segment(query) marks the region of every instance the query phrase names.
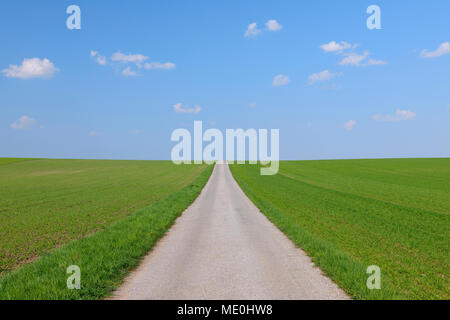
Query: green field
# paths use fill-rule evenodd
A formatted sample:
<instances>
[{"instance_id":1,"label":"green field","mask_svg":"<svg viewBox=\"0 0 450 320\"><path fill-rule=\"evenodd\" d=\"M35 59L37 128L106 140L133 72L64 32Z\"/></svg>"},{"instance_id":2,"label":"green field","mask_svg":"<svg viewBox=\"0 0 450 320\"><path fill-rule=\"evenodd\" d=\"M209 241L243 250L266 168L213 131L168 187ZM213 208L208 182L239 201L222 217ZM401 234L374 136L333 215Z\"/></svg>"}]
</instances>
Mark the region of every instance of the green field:
<instances>
[{"instance_id":1,"label":"green field","mask_svg":"<svg viewBox=\"0 0 450 320\"><path fill-rule=\"evenodd\" d=\"M182 212L198 195L211 174L212 166L201 165L177 166L168 161L132 161L13 159L0 158L0 299L97 299L107 296L139 262ZM309 254L319 267L355 299L450 299L449 267L450 219L450 159L387 159L381 160L293 161L280 163L280 172L274 176L261 176L258 165L230 165L232 173L243 190L263 212L295 243ZM66 267L79 264L83 277L82 290L68 290L66 286ZM381 268L382 290L368 290L366 286L366 267L374 264Z\"/></svg>"},{"instance_id":2,"label":"green field","mask_svg":"<svg viewBox=\"0 0 450 320\"><path fill-rule=\"evenodd\" d=\"M38 159L28 158L0 158L0 165L8 164L11 163L18 162L29 161L36 160Z\"/></svg>"},{"instance_id":3,"label":"green field","mask_svg":"<svg viewBox=\"0 0 450 320\"><path fill-rule=\"evenodd\" d=\"M170 189L177 190L160 200L156 200L151 204L91 235L69 243L43 254L35 261L7 274L0 278L0 300L9 299L97 299L106 297L118 286L132 269L138 266L141 259L167 231L177 218L197 197L206 183L212 171L212 166L184 166L177 167L167 162L145 162L141 163L129 162L103 162L93 166L87 162L83 164L95 171L108 170L115 173L115 187L131 187L133 183L126 184L127 177L130 173L135 181L140 181L140 188L145 188L150 193L165 194ZM81 269L81 290L69 290L66 283L68 276L66 269L73 264ZM179 187L187 177L192 179L185 187ZM154 181L149 185L144 176L150 179L159 181L159 188ZM88 224L82 220L85 226L91 226L92 232L98 224ZM123 207L128 206L127 201L120 201ZM138 193L138 188L130 189ZM90 200L95 201L95 194ZM71 168L77 166L73 162ZM94 210L90 215L96 215ZM45 220L41 225L47 225Z\"/></svg>"},{"instance_id":4,"label":"green field","mask_svg":"<svg viewBox=\"0 0 450 320\"><path fill-rule=\"evenodd\" d=\"M331 161L303 161L281 162L279 174L272 176L261 176L258 167L253 165L231 165L232 173L241 187L266 216L312 257L313 261L330 277L355 298L367 299L450 299L450 257L449 253L450 235L450 159L442 159L337 160ZM366 286L366 267L374 264L381 268L381 290L368 290Z\"/></svg>"},{"instance_id":5,"label":"green field","mask_svg":"<svg viewBox=\"0 0 450 320\"><path fill-rule=\"evenodd\" d=\"M113 223L131 215L135 211L155 203L182 189L190 184L205 170L206 166L175 166L169 161L113 161L91 160L46 160L10 159L2 158L0 164L0 276L34 260L42 254L71 241L82 238L104 229Z\"/></svg>"}]
</instances>

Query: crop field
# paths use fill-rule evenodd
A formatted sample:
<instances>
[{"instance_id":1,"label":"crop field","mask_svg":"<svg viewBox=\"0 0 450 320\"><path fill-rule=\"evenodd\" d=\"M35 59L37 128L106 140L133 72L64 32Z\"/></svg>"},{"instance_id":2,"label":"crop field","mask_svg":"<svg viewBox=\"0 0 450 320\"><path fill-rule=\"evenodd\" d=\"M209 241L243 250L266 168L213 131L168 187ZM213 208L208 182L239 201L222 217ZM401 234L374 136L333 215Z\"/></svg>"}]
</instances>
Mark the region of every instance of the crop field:
<instances>
[{"instance_id":1,"label":"crop field","mask_svg":"<svg viewBox=\"0 0 450 320\"><path fill-rule=\"evenodd\" d=\"M0 276L34 260L42 254L54 248L59 247L73 240L83 238L107 227L117 221L129 216L137 210L151 205L188 186L204 171L207 166L176 166L169 161L119 161L85 160L8 159L2 158L0 163Z\"/></svg>"},{"instance_id":2,"label":"crop field","mask_svg":"<svg viewBox=\"0 0 450 320\"><path fill-rule=\"evenodd\" d=\"M354 298L368 299L450 299L450 251L450 158L437 159L336 160L324 161L296 161L280 162L280 172L274 176L261 176L258 167L254 165L230 165L232 173L243 190L268 218L293 241L310 255L315 263ZM365 284L369 275L365 272L369 265L378 265L381 271L381 290L369 290Z\"/></svg>"}]
</instances>

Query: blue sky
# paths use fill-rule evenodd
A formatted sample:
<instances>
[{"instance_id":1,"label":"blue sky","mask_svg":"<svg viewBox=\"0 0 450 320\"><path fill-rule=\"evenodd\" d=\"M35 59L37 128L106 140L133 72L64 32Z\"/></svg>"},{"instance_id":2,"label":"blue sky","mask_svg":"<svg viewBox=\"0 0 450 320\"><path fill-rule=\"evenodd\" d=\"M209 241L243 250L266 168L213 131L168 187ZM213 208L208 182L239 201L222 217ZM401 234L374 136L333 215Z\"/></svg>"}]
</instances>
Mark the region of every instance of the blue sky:
<instances>
[{"instance_id":1,"label":"blue sky","mask_svg":"<svg viewBox=\"0 0 450 320\"><path fill-rule=\"evenodd\" d=\"M246 1L16 1L1 1L0 8L0 118L0 156L135 159L169 159L171 148L170 134L176 127L192 129L194 120L203 120L205 128L280 128L280 155L283 159L361 158L384 157L450 157L450 36L449 1ZM66 8L74 3L81 8L81 30L68 30ZM374 3L381 8L381 30L368 30L366 8ZM245 36L247 27L256 22L256 33ZM176 111L174 105L183 103Z\"/></svg>"}]
</instances>

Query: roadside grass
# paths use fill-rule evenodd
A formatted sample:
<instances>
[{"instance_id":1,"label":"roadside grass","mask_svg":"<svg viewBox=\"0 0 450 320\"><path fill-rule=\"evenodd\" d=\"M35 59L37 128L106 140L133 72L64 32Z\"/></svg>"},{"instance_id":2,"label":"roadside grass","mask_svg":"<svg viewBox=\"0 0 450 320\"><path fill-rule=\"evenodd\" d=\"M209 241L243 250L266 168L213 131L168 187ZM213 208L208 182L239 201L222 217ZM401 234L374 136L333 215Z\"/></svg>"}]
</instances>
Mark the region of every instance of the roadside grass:
<instances>
[{"instance_id":1,"label":"roadside grass","mask_svg":"<svg viewBox=\"0 0 450 320\"><path fill-rule=\"evenodd\" d=\"M98 299L106 296L113 290L119 286L124 278L133 268L137 267L141 259L165 233L175 220L195 199L199 194L209 178L214 166L199 166L203 170L192 183L130 216L115 223L104 230L82 239L71 242L64 246L42 256L34 262L12 272L0 279L0 299ZM72 265L80 266L81 273L81 290L68 290L66 282L70 274L66 274L66 268Z\"/></svg>"},{"instance_id":2,"label":"roadside grass","mask_svg":"<svg viewBox=\"0 0 450 320\"><path fill-rule=\"evenodd\" d=\"M0 176L0 277L36 259L45 252L74 240L83 238L104 229L113 223L129 216L137 210L148 206L189 185L206 167L205 165L194 166L184 165L176 166L170 161L63 160L45 159L0 159Z\"/></svg>"},{"instance_id":3,"label":"roadside grass","mask_svg":"<svg viewBox=\"0 0 450 320\"><path fill-rule=\"evenodd\" d=\"M230 165L233 175L243 190L265 215L296 244L308 253L316 264L351 296L357 299L450 299L449 267L450 219L450 159L385 159L379 160L281 161L280 170L276 176L261 176L257 165ZM367 277L366 270L369 265L378 265L381 270L381 290L369 290L366 285Z\"/></svg>"}]
</instances>

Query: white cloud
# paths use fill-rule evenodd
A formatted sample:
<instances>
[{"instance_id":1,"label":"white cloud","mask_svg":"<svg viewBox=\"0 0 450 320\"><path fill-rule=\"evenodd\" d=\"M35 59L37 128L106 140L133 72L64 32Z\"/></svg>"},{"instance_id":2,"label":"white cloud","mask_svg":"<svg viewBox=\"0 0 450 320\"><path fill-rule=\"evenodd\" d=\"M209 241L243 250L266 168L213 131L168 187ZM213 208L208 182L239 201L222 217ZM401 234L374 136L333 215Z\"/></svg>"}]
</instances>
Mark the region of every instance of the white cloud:
<instances>
[{"instance_id":1,"label":"white cloud","mask_svg":"<svg viewBox=\"0 0 450 320\"><path fill-rule=\"evenodd\" d=\"M89 136L94 137L100 136L103 134L99 132L94 130L92 130L89 132Z\"/></svg>"},{"instance_id":2,"label":"white cloud","mask_svg":"<svg viewBox=\"0 0 450 320\"><path fill-rule=\"evenodd\" d=\"M141 54L129 54L127 55L120 52L117 52L113 54L111 58L112 61L117 61L129 63L141 63L148 59L148 57Z\"/></svg>"},{"instance_id":3,"label":"white cloud","mask_svg":"<svg viewBox=\"0 0 450 320\"><path fill-rule=\"evenodd\" d=\"M251 23L247 28L246 32L245 33L245 37L254 36L259 35L257 34L261 33L261 30L257 28L257 24L255 23Z\"/></svg>"},{"instance_id":4,"label":"white cloud","mask_svg":"<svg viewBox=\"0 0 450 320\"><path fill-rule=\"evenodd\" d=\"M450 42L443 42L439 47L439 48L434 51L422 50L421 55L422 58L436 58L446 54L450 54Z\"/></svg>"},{"instance_id":5,"label":"white cloud","mask_svg":"<svg viewBox=\"0 0 450 320\"><path fill-rule=\"evenodd\" d=\"M170 62L163 63L157 62L152 62L148 63L145 63L144 66L145 69L163 69L168 70L173 69L177 66L174 63Z\"/></svg>"},{"instance_id":6,"label":"white cloud","mask_svg":"<svg viewBox=\"0 0 450 320\"><path fill-rule=\"evenodd\" d=\"M380 65L384 65L388 63L386 62L381 60L371 59L366 59L369 57L369 53L370 52L366 51L362 54L353 53L344 53L345 58L343 58L339 64L341 65L348 66L365 66Z\"/></svg>"},{"instance_id":7,"label":"white cloud","mask_svg":"<svg viewBox=\"0 0 450 320\"><path fill-rule=\"evenodd\" d=\"M123 75L128 77L129 76L137 76L137 72L133 71L132 71L130 67L126 67L128 68L125 68L122 72Z\"/></svg>"},{"instance_id":8,"label":"white cloud","mask_svg":"<svg viewBox=\"0 0 450 320\"><path fill-rule=\"evenodd\" d=\"M36 124L36 120L26 115L25 115L21 117L16 121L14 122L9 126L13 129L24 129L29 128L35 125Z\"/></svg>"},{"instance_id":9,"label":"white cloud","mask_svg":"<svg viewBox=\"0 0 450 320\"><path fill-rule=\"evenodd\" d=\"M254 108L252 107L256 107L257 103L255 102L251 102L251 104L250 102L248 106Z\"/></svg>"},{"instance_id":10,"label":"white cloud","mask_svg":"<svg viewBox=\"0 0 450 320\"><path fill-rule=\"evenodd\" d=\"M342 40L340 43L334 41L329 42L329 43L321 45L320 48L326 52L333 52L344 57L339 64L345 66L365 66L384 65L388 63L385 61L373 59L369 59L369 53L367 50L360 54L352 51L359 46L356 44L351 44Z\"/></svg>"},{"instance_id":11,"label":"white cloud","mask_svg":"<svg viewBox=\"0 0 450 320\"><path fill-rule=\"evenodd\" d=\"M201 111L201 107L197 105L193 108L184 108L182 107L182 103L177 103L173 106L175 111L175 112L180 113L198 113Z\"/></svg>"},{"instance_id":12,"label":"white cloud","mask_svg":"<svg viewBox=\"0 0 450 320\"><path fill-rule=\"evenodd\" d=\"M268 20L265 25L266 25L267 29L267 30L272 31L278 31L282 29L282 27L277 21L272 19L273 20Z\"/></svg>"},{"instance_id":13,"label":"white cloud","mask_svg":"<svg viewBox=\"0 0 450 320\"><path fill-rule=\"evenodd\" d=\"M409 120L416 118L416 114L410 110L405 110L397 109L394 115L389 115L391 114L386 115L382 115L378 114L374 115L373 118L375 121L386 122Z\"/></svg>"},{"instance_id":14,"label":"white cloud","mask_svg":"<svg viewBox=\"0 0 450 320\"><path fill-rule=\"evenodd\" d=\"M361 66L363 61L369 56L368 50L367 52L366 50L363 54L359 54L353 53L346 54L346 57L339 63L342 65L357 66Z\"/></svg>"},{"instance_id":15,"label":"white cloud","mask_svg":"<svg viewBox=\"0 0 450 320\"><path fill-rule=\"evenodd\" d=\"M53 63L49 60L45 58L42 60L38 58L31 58L29 59L24 59L20 66L14 65L9 65L9 68L2 70L6 77L15 78L25 79L36 78L41 78L48 79L52 77L59 69L55 67Z\"/></svg>"},{"instance_id":16,"label":"white cloud","mask_svg":"<svg viewBox=\"0 0 450 320\"><path fill-rule=\"evenodd\" d=\"M170 70L175 68L176 66L174 63L170 62L163 63L159 62L149 62L143 63L150 58L141 54L130 54L126 55L119 52L115 52L110 60L125 63L135 63L138 68L153 69L159 69ZM136 72L131 71L130 68L126 68L122 73L125 75L131 76L136 75Z\"/></svg>"},{"instance_id":17,"label":"white cloud","mask_svg":"<svg viewBox=\"0 0 450 320\"><path fill-rule=\"evenodd\" d=\"M354 120L350 120L344 123L344 129L349 131L353 129L356 124L356 121Z\"/></svg>"},{"instance_id":18,"label":"white cloud","mask_svg":"<svg viewBox=\"0 0 450 320\"><path fill-rule=\"evenodd\" d=\"M273 83L271 84L275 87L280 86L284 86L290 83L290 78L288 76L280 74L281 75L276 75L273 79Z\"/></svg>"},{"instance_id":19,"label":"white cloud","mask_svg":"<svg viewBox=\"0 0 450 320\"><path fill-rule=\"evenodd\" d=\"M115 52L111 57L111 61L115 62L117 67L117 63L121 64L125 69L121 70L122 75L129 77L141 75L132 69L133 65L139 69L152 69L171 70L176 68L175 63L169 62L162 63L160 62L145 62L150 58L146 56L141 54L124 54L120 52ZM108 60L97 51L92 50L90 53L91 57L96 59L97 64L106 65Z\"/></svg>"},{"instance_id":20,"label":"white cloud","mask_svg":"<svg viewBox=\"0 0 450 320\"><path fill-rule=\"evenodd\" d=\"M141 132L141 130L135 129L130 132L130 133L134 135L139 135Z\"/></svg>"},{"instance_id":21,"label":"white cloud","mask_svg":"<svg viewBox=\"0 0 450 320\"><path fill-rule=\"evenodd\" d=\"M324 71L310 75L309 78L308 77L310 83L314 83L320 81L326 81L331 79L335 77L337 75L332 73L331 73L327 70L324 70Z\"/></svg>"},{"instance_id":22,"label":"white cloud","mask_svg":"<svg viewBox=\"0 0 450 320\"><path fill-rule=\"evenodd\" d=\"M358 45L353 45L353 47L350 43L343 41L339 43L338 43L335 41L331 41L330 43L324 44L320 46L325 52L338 52L346 50L356 46Z\"/></svg>"},{"instance_id":23,"label":"white cloud","mask_svg":"<svg viewBox=\"0 0 450 320\"><path fill-rule=\"evenodd\" d=\"M101 55L96 51L90 50L92 51L90 53L91 57L95 58L95 61L99 64L101 65L105 65L107 62L107 58Z\"/></svg>"},{"instance_id":24,"label":"white cloud","mask_svg":"<svg viewBox=\"0 0 450 320\"><path fill-rule=\"evenodd\" d=\"M387 62L382 60L370 59L369 59L367 63L367 65L383 65L387 64Z\"/></svg>"}]
</instances>

